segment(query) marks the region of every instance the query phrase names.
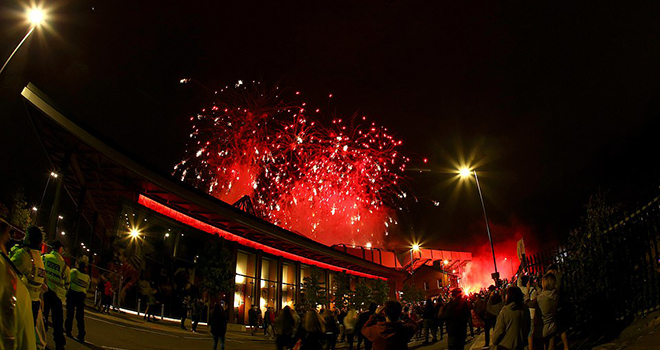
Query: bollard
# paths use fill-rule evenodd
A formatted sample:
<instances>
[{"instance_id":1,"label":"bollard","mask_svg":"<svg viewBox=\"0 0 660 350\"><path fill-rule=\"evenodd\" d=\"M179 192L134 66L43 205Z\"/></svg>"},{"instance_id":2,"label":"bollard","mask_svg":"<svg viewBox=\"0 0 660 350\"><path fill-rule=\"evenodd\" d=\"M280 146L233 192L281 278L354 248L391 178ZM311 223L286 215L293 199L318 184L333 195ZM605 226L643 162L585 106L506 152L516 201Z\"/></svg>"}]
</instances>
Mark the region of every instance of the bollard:
<instances>
[{"instance_id":1,"label":"bollard","mask_svg":"<svg viewBox=\"0 0 660 350\"><path fill-rule=\"evenodd\" d=\"M137 313L138 317L140 315L141 305L141 299L138 299L137 306Z\"/></svg>"},{"instance_id":2,"label":"bollard","mask_svg":"<svg viewBox=\"0 0 660 350\"><path fill-rule=\"evenodd\" d=\"M164 304L161 304L161 322L164 318Z\"/></svg>"}]
</instances>

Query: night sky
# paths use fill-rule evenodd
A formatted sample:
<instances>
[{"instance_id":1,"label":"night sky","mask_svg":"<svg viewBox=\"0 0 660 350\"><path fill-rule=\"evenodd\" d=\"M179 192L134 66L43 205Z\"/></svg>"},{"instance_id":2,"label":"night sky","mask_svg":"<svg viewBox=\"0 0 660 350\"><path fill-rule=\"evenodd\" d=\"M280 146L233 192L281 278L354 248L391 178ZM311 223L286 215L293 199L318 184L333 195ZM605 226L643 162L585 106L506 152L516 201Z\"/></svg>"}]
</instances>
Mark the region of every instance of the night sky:
<instances>
[{"instance_id":1,"label":"night sky","mask_svg":"<svg viewBox=\"0 0 660 350\"><path fill-rule=\"evenodd\" d=\"M590 194L609 189L612 200L633 204L656 190L660 173L658 154L660 66L660 3L614 4L561 1L464 2L450 1L175 1L50 1L43 4L51 9L50 29L37 32L27 41L0 76L0 146L3 165L0 173L2 201L17 183L25 187L30 203L38 202L49 168L19 94L28 81L33 83L58 103L68 116L167 174L182 157L189 131L188 119L212 99L209 91L244 80L258 80L300 91L305 101L345 116L360 112L395 132L411 160L410 167L430 168L433 172L407 173L409 192L419 199L407 201L401 221L407 236L412 232L430 247L464 249L485 238L477 189L457 182L451 170L460 159L477 163L489 215L495 225L495 239L500 241L522 226L541 242L556 242L577 225ZM0 52L3 62L29 29L16 14L23 2L8 0L0 4ZM196 79L189 84L179 84L181 78ZM333 103L328 106L327 95L333 93Z\"/></svg>"}]
</instances>

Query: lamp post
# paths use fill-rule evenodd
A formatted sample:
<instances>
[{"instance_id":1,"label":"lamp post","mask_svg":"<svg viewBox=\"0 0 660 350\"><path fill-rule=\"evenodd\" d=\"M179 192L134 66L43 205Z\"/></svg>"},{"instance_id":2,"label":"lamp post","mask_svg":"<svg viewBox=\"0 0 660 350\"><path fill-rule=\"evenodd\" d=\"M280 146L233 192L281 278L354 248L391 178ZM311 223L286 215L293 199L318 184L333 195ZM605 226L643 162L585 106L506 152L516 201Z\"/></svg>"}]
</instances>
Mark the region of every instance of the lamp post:
<instances>
[{"instance_id":1,"label":"lamp post","mask_svg":"<svg viewBox=\"0 0 660 350\"><path fill-rule=\"evenodd\" d=\"M30 29L11 54L4 64L0 70L0 75L2 73L14 55L19 49L22 45L32 33L36 27L42 24L45 16L43 11L37 8L33 8L26 14L31 24Z\"/></svg>"},{"instance_id":2,"label":"lamp post","mask_svg":"<svg viewBox=\"0 0 660 350\"><path fill-rule=\"evenodd\" d=\"M499 279L499 274L497 270L497 266L493 244L491 232L487 215L484 201L478 178L476 170L471 170L468 168L462 168L459 170L459 174L462 178L466 178L472 175L474 176L480 199L484 215L487 231L489 241L491 249L493 259L494 267L494 273L492 276L494 280Z\"/></svg>"}]
</instances>

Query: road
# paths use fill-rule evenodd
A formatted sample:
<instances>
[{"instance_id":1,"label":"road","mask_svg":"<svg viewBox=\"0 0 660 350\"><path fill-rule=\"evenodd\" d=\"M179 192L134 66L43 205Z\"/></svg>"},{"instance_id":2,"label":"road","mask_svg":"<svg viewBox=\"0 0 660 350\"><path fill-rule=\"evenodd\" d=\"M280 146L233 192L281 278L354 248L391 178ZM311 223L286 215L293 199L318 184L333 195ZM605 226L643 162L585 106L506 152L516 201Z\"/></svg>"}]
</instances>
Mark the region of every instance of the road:
<instances>
[{"instance_id":1,"label":"road","mask_svg":"<svg viewBox=\"0 0 660 350\"><path fill-rule=\"evenodd\" d=\"M103 315L88 309L86 313L86 343L79 343L75 339L67 337L66 349L70 350L87 349L125 350L142 349L156 350L173 349L212 349L212 340L207 326L198 326L198 333L181 330L176 323L161 321L150 323L144 322L142 318L131 315ZM226 350L248 350L275 349L274 341L260 335L251 336L242 332L229 331L227 335ZM420 341L414 341L410 343L409 349L432 350L441 350L447 348L446 337L443 341L423 346ZM480 349L484 339L468 337L468 343L465 350ZM48 346L51 350L56 348L52 336L52 326L48 333ZM347 349L347 345L342 343L337 345L337 349ZM77 326L74 321L73 336L77 335ZM190 323L186 326L190 329Z\"/></svg>"}]
</instances>

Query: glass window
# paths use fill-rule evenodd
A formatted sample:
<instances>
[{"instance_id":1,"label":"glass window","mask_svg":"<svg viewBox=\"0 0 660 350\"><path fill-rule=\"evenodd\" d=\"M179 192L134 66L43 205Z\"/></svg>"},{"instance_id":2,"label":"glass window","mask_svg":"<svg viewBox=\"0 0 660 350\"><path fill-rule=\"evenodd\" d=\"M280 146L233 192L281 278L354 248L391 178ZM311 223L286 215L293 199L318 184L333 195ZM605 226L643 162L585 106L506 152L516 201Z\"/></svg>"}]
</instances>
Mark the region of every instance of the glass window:
<instances>
[{"instance_id":1,"label":"glass window","mask_svg":"<svg viewBox=\"0 0 660 350\"><path fill-rule=\"evenodd\" d=\"M275 307L277 295L277 261L264 258L262 261L262 277L260 285L260 307L262 311L264 315L268 307Z\"/></svg>"},{"instance_id":2,"label":"glass window","mask_svg":"<svg viewBox=\"0 0 660 350\"><path fill-rule=\"evenodd\" d=\"M237 254L236 272L235 281L236 286L234 298L235 318L234 322L240 324L246 324L248 320L248 311L256 301L255 300L255 278L254 280L256 257L256 255L240 251Z\"/></svg>"},{"instance_id":3,"label":"glass window","mask_svg":"<svg viewBox=\"0 0 660 350\"><path fill-rule=\"evenodd\" d=\"M309 266L305 265L301 265L301 270L300 281L299 281L301 286L303 285L305 276L306 277L310 277L311 275L311 270Z\"/></svg>"},{"instance_id":4,"label":"glass window","mask_svg":"<svg viewBox=\"0 0 660 350\"><path fill-rule=\"evenodd\" d=\"M295 266L292 264L283 263L283 267L282 278L282 282L285 284L295 284Z\"/></svg>"},{"instance_id":5,"label":"glass window","mask_svg":"<svg viewBox=\"0 0 660 350\"><path fill-rule=\"evenodd\" d=\"M289 306L293 309L295 302L296 289L295 269L295 265L291 264L284 263L283 265L282 282L283 280L282 289L282 307Z\"/></svg>"},{"instance_id":6,"label":"glass window","mask_svg":"<svg viewBox=\"0 0 660 350\"><path fill-rule=\"evenodd\" d=\"M429 290L429 284L428 282L424 282L424 290Z\"/></svg>"}]
</instances>

